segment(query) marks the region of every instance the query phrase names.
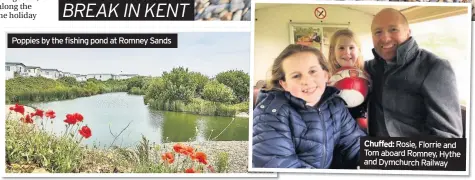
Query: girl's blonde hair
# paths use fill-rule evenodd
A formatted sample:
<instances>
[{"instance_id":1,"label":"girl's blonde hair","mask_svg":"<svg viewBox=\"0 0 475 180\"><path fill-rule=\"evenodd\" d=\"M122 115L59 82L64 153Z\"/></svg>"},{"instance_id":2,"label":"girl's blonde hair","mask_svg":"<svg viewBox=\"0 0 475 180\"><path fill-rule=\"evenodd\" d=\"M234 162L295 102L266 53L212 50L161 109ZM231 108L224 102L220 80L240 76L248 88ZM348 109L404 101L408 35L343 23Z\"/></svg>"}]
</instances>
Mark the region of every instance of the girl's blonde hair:
<instances>
[{"instance_id":1,"label":"girl's blonde hair","mask_svg":"<svg viewBox=\"0 0 475 180\"><path fill-rule=\"evenodd\" d=\"M317 58L322 69L330 74L328 62L326 60L322 52L319 50L313 47L303 45L295 44L291 44L286 47L274 61L274 62L271 68L271 75L270 79L267 80L267 84L265 88L267 90L283 90L279 82L280 80L284 80L285 82L285 73L283 70L282 64L285 59L292 55L299 53L305 52L309 52L315 55Z\"/></svg>"},{"instance_id":2,"label":"girl's blonde hair","mask_svg":"<svg viewBox=\"0 0 475 180\"><path fill-rule=\"evenodd\" d=\"M335 52L335 48L337 41L339 37L344 36L351 38L355 43L357 46L359 53L359 55L356 61L356 67L364 71L364 61L361 50L361 44L359 40L351 30L347 29L342 29L337 31L336 31L331 38L330 42L329 55L329 60L330 68L331 72L336 73L337 69L341 68L336 59Z\"/></svg>"}]
</instances>

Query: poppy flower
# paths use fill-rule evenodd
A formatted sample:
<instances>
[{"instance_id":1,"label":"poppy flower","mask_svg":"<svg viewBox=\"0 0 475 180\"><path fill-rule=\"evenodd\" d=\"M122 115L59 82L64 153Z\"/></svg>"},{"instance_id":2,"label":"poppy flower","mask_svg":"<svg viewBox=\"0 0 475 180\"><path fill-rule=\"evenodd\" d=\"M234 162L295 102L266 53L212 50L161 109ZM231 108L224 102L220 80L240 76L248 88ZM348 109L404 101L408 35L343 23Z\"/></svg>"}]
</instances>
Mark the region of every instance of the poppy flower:
<instances>
[{"instance_id":1,"label":"poppy flower","mask_svg":"<svg viewBox=\"0 0 475 180\"><path fill-rule=\"evenodd\" d=\"M164 153L162 156L162 160L163 160L169 163L173 163L174 161L174 156L171 152L166 152L168 153Z\"/></svg>"},{"instance_id":2,"label":"poppy flower","mask_svg":"<svg viewBox=\"0 0 475 180\"><path fill-rule=\"evenodd\" d=\"M31 113L35 115L32 115L32 118L34 116L38 116L42 118L43 118L44 115L44 111L40 109L36 109L36 112L35 113Z\"/></svg>"},{"instance_id":3,"label":"poppy flower","mask_svg":"<svg viewBox=\"0 0 475 180\"><path fill-rule=\"evenodd\" d=\"M202 163L206 165L208 164L206 157L207 159L207 157L205 153L201 152L196 152L194 155L194 159L197 160Z\"/></svg>"},{"instance_id":4,"label":"poppy flower","mask_svg":"<svg viewBox=\"0 0 475 180\"><path fill-rule=\"evenodd\" d=\"M66 120L63 121L69 124L73 124L73 125L77 123L77 121L74 115L72 114L67 114L66 116Z\"/></svg>"},{"instance_id":5,"label":"poppy flower","mask_svg":"<svg viewBox=\"0 0 475 180\"><path fill-rule=\"evenodd\" d=\"M186 155L190 155L190 156L194 154L194 148L190 146L185 146L182 150L182 154Z\"/></svg>"},{"instance_id":6,"label":"poppy flower","mask_svg":"<svg viewBox=\"0 0 475 180\"><path fill-rule=\"evenodd\" d=\"M85 138L87 139L88 138L92 135L91 132L90 128L88 126L84 126L79 130L79 134L80 134Z\"/></svg>"},{"instance_id":7,"label":"poppy flower","mask_svg":"<svg viewBox=\"0 0 475 180\"><path fill-rule=\"evenodd\" d=\"M196 172L193 167L191 168L189 168L185 170L185 173L196 173Z\"/></svg>"},{"instance_id":8,"label":"poppy flower","mask_svg":"<svg viewBox=\"0 0 475 180\"><path fill-rule=\"evenodd\" d=\"M51 110L48 110L45 114L45 116L51 119L53 119L57 116L55 116L55 112Z\"/></svg>"},{"instance_id":9,"label":"poppy flower","mask_svg":"<svg viewBox=\"0 0 475 180\"><path fill-rule=\"evenodd\" d=\"M74 113L73 115L77 122L82 122L83 120L83 116L82 115L78 113Z\"/></svg>"},{"instance_id":10,"label":"poppy flower","mask_svg":"<svg viewBox=\"0 0 475 180\"><path fill-rule=\"evenodd\" d=\"M9 109L22 114L23 116L24 114L24 110L25 112L24 107L23 105L15 104L16 105L9 108Z\"/></svg>"},{"instance_id":11,"label":"poppy flower","mask_svg":"<svg viewBox=\"0 0 475 180\"><path fill-rule=\"evenodd\" d=\"M27 114L25 118L21 117L23 118L19 119L25 123L27 123L32 124L33 122L33 120L29 114Z\"/></svg>"},{"instance_id":12,"label":"poppy flower","mask_svg":"<svg viewBox=\"0 0 475 180\"><path fill-rule=\"evenodd\" d=\"M181 153L184 148L182 144L178 143L174 145L173 148L175 152L180 153Z\"/></svg>"}]
</instances>

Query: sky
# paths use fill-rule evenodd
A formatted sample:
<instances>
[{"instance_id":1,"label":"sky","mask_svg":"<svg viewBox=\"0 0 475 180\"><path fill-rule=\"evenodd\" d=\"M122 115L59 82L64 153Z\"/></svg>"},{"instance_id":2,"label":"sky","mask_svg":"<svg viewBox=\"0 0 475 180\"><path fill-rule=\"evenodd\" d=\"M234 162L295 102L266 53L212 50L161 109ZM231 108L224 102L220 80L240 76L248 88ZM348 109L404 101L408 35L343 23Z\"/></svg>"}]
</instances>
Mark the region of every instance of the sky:
<instances>
[{"instance_id":1,"label":"sky","mask_svg":"<svg viewBox=\"0 0 475 180\"><path fill-rule=\"evenodd\" d=\"M144 48L76 48L53 48L49 49L43 48L8 48L6 51L6 62L20 62L28 66L37 66L47 69L57 69L64 72L79 74L112 73L113 74L137 74L147 76L161 76L164 71L170 72L174 67L182 66L186 67L190 70L200 72L210 77L212 77L221 72L229 70L241 70L247 73L250 71L250 33L246 32L191 32L187 33L178 33L178 48L174 49Z\"/></svg>"}]
</instances>

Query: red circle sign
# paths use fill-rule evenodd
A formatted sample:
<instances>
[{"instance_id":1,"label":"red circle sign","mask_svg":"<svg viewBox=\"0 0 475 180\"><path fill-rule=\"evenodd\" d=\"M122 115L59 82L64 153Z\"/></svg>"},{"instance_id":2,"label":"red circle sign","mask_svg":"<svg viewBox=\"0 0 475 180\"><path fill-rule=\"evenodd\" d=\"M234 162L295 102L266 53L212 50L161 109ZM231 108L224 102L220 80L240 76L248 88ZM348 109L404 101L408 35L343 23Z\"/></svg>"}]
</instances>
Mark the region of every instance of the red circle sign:
<instances>
[{"instance_id":1,"label":"red circle sign","mask_svg":"<svg viewBox=\"0 0 475 180\"><path fill-rule=\"evenodd\" d=\"M317 7L314 12L314 15L319 19L323 19L325 18L327 14L326 10L322 7Z\"/></svg>"}]
</instances>

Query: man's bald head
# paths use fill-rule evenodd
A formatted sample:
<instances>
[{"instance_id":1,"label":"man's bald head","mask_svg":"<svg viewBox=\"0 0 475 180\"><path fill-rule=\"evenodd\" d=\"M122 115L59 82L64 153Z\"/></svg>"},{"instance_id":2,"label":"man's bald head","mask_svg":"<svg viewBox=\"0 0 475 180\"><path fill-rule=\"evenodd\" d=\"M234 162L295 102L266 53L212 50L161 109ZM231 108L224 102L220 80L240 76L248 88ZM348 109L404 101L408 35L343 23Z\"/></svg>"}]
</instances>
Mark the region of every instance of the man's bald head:
<instances>
[{"instance_id":1,"label":"man's bald head","mask_svg":"<svg viewBox=\"0 0 475 180\"><path fill-rule=\"evenodd\" d=\"M409 27L408 22L406 18L400 11L390 8L385 8L376 14L372 21L371 28L373 43L375 50L384 60L388 61L392 61L396 56L397 47L404 42L410 38L411 31Z\"/></svg>"},{"instance_id":2,"label":"man's bald head","mask_svg":"<svg viewBox=\"0 0 475 180\"><path fill-rule=\"evenodd\" d=\"M407 28L409 28L409 24L407 19L404 14L397 10L392 8L385 8L378 12L373 19L372 26L373 28L373 23L374 25L375 21L386 20L386 21L389 19L397 19L399 23L403 25ZM390 17L392 18L387 18Z\"/></svg>"}]
</instances>

